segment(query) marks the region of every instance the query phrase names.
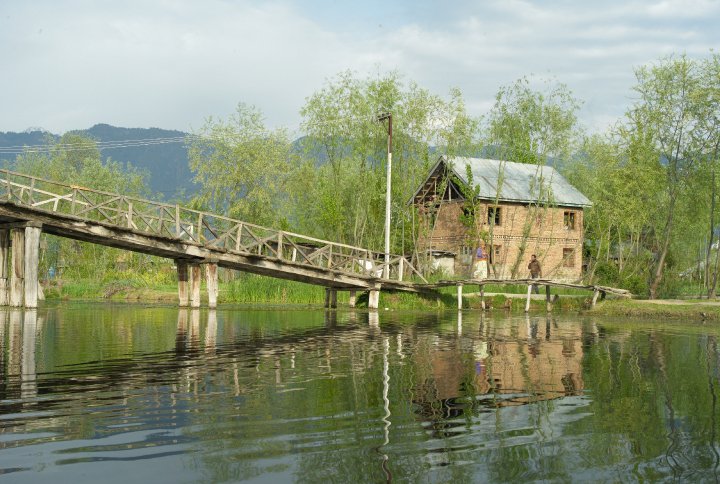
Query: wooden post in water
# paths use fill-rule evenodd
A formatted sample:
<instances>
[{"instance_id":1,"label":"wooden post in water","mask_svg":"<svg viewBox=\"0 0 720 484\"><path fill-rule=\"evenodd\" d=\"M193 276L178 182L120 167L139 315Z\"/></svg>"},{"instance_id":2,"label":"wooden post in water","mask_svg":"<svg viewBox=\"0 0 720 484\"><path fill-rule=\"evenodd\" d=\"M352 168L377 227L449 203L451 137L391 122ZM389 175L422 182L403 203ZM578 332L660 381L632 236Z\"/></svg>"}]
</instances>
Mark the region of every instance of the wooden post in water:
<instances>
[{"instance_id":1,"label":"wooden post in water","mask_svg":"<svg viewBox=\"0 0 720 484\"><path fill-rule=\"evenodd\" d=\"M329 300L330 308L335 309L337 308L337 290L334 288L330 288L329 291Z\"/></svg>"},{"instance_id":2,"label":"wooden post in water","mask_svg":"<svg viewBox=\"0 0 720 484\"><path fill-rule=\"evenodd\" d=\"M374 310L378 309L379 303L379 290L372 290L372 288L369 292L368 304L368 308L370 309L374 309Z\"/></svg>"},{"instance_id":3,"label":"wooden post in water","mask_svg":"<svg viewBox=\"0 0 720 484\"><path fill-rule=\"evenodd\" d=\"M356 307L356 292L355 290L351 290L350 292L349 290L349 307L354 308Z\"/></svg>"},{"instance_id":4,"label":"wooden post in water","mask_svg":"<svg viewBox=\"0 0 720 484\"><path fill-rule=\"evenodd\" d=\"M482 311L484 311L486 310L486 306L484 298L484 284L483 284L479 286L480 291L480 295L481 307Z\"/></svg>"},{"instance_id":5,"label":"wooden post in water","mask_svg":"<svg viewBox=\"0 0 720 484\"><path fill-rule=\"evenodd\" d=\"M458 310L461 310L463 305L462 301L463 285L458 283L457 288L457 296Z\"/></svg>"},{"instance_id":6,"label":"wooden post in water","mask_svg":"<svg viewBox=\"0 0 720 484\"><path fill-rule=\"evenodd\" d=\"M24 289L24 272L25 266L24 261L25 239L25 232L24 228L11 228L11 271L10 284L9 305L13 307L22 307L23 303Z\"/></svg>"},{"instance_id":7,"label":"wooden post in water","mask_svg":"<svg viewBox=\"0 0 720 484\"><path fill-rule=\"evenodd\" d=\"M530 304L532 288L532 284L529 284L528 287L527 291L527 295L525 307L525 311L526 313L529 312L530 308Z\"/></svg>"},{"instance_id":8,"label":"wooden post in water","mask_svg":"<svg viewBox=\"0 0 720 484\"><path fill-rule=\"evenodd\" d=\"M195 263L189 264L190 274L190 304L192 308L199 308L200 306L201 296L200 292L201 288L201 269L199 264Z\"/></svg>"},{"instance_id":9,"label":"wooden post in water","mask_svg":"<svg viewBox=\"0 0 720 484\"><path fill-rule=\"evenodd\" d=\"M213 309L217 307L218 287L218 267L216 262L205 263L206 281L208 297L208 304L209 308Z\"/></svg>"},{"instance_id":10,"label":"wooden post in water","mask_svg":"<svg viewBox=\"0 0 720 484\"><path fill-rule=\"evenodd\" d=\"M551 313L552 309L552 305L551 294L550 285L546 285L545 287L546 297L546 311Z\"/></svg>"},{"instance_id":11,"label":"wooden post in water","mask_svg":"<svg viewBox=\"0 0 720 484\"><path fill-rule=\"evenodd\" d=\"M178 285L179 307L187 307L189 304L189 295L188 272L188 262L181 260L176 260L177 271L178 281Z\"/></svg>"},{"instance_id":12,"label":"wooden post in water","mask_svg":"<svg viewBox=\"0 0 720 484\"><path fill-rule=\"evenodd\" d=\"M0 306L4 306L8 305L8 275L9 257L10 237L10 233L8 229L0 229Z\"/></svg>"},{"instance_id":13,"label":"wooden post in water","mask_svg":"<svg viewBox=\"0 0 720 484\"><path fill-rule=\"evenodd\" d=\"M599 289L595 288L593 294L591 305L591 307L595 307L599 294L600 293Z\"/></svg>"},{"instance_id":14,"label":"wooden post in water","mask_svg":"<svg viewBox=\"0 0 720 484\"><path fill-rule=\"evenodd\" d=\"M24 268L24 307L33 309L38 307L38 291L39 281L38 274L39 254L41 227L40 223L30 223L25 227Z\"/></svg>"}]
</instances>

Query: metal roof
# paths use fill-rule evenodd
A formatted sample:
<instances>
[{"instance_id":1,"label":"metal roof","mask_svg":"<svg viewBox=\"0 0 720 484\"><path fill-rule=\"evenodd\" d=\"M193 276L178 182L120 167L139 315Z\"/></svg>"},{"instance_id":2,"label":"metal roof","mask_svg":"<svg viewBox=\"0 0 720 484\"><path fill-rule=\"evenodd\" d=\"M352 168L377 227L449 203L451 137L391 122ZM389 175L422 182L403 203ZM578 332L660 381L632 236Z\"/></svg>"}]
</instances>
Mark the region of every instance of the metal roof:
<instances>
[{"instance_id":1,"label":"metal roof","mask_svg":"<svg viewBox=\"0 0 720 484\"><path fill-rule=\"evenodd\" d=\"M505 161L477 158L457 157L443 157L438 162L444 161L460 180L467 184L466 165L470 166L475 185L479 185L479 198L513 202L533 203L539 200L562 206L574 206L583 207L592 205L591 201L574 187L553 167ZM503 181L499 192L497 188L499 178Z\"/></svg>"}]
</instances>

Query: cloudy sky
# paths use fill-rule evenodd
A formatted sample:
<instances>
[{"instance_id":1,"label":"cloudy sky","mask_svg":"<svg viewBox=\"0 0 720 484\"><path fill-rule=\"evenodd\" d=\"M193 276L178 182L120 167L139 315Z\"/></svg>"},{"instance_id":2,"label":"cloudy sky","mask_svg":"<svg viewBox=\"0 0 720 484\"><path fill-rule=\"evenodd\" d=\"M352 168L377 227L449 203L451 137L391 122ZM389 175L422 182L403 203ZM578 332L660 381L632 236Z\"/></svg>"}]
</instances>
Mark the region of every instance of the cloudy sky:
<instances>
[{"instance_id":1,"label":"cloudy sky","mask_svg":"<svg viewBox=\"0 0 720 484\"><path fill-rule=\"evenodd\" d=\"M673 53L702 58L720 44L720 0L604 1L568 0L354 1L135 0L117 1L74 0L0 0L0 131L22 131L29 127L41 127L56 133L85 128L101 122L126 127L161 127L188 131L199 128L208 116L229 116L239 101L255 105L265 113L269 125L297 129L300 123L299 110L305 99L341 70L352 70L363 76L396 70L437 94L446 95L451 87L460 87L472 115L486 114L499 87L527 74L552 77L568 85L584 103L580 120L591 130L600 130L619 117L632 98L633 68Z\"/></svg>"}]
</instances>

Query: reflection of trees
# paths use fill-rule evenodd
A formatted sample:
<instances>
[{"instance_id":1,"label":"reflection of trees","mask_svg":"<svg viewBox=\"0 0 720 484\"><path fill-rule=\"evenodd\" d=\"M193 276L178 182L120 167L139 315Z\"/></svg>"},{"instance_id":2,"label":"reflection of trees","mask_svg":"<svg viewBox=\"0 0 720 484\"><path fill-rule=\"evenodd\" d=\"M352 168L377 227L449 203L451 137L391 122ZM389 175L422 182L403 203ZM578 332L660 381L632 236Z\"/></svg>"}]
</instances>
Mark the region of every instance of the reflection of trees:
<instances>
[{"instance_id":1,"label":"reflection of trees","mask_svg":"<svg viewBox=\"0 0 720 484\"><path fill-rule=\"evenodd\" d=\"M407 324L401 316L384 313L371 325L366 314L337 312L237 313L165 309L141 312L113 310L112 314L59 311L41 314L52 324L12 322L0 314L0 399L16 402L3 410L61 411L62 416L11 422L17 432L53 426L69 439L92 439L138 429L144 437L121 445L89 445L82 451L90 456L131 447L159 453L182 443L187 467L208 481L232 481L275 473L283 480L384 482L383 459L396 480L472 481L568 480L588 468L601 479L612 480L629 465L634 479L710 480L718 463L717 387L720 380L720 359L716 337L701 331L680 335L658 330L537 318L492 320L466 311L461 326L433 315ZM38 343L32 359L29 349L31 333ZM108 412L85 412L85 408L107 408Z\"/></svg>"}]
</instances>

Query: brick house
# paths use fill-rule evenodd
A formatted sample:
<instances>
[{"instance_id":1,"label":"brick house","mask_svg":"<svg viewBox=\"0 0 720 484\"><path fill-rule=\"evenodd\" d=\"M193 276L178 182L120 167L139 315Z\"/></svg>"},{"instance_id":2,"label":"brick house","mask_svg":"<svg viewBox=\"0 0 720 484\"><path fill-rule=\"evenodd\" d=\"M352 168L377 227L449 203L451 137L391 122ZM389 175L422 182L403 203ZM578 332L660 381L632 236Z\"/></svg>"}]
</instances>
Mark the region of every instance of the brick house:
<instances>
[{"instance_id":1,"label":"brick house","mask_svg":"<svg viewBox=\"0 0 720 484\"><path fill-rule=\"evenodd\" d=\"M478 262L478 246L482 249L481 253L487 260L487 277L504 279L529 277L527 267L532 254L536 254L541 264L544 278L568 281L576 281L582 278L582 254L584 227L583 209L592 203L552 167L488 159L441 156L413 197L412 203L416 205L421 220L417 246L418 252L425 255L434 268L459 277L478 277L474 269Z\"/></svg>"}]
</instances>

